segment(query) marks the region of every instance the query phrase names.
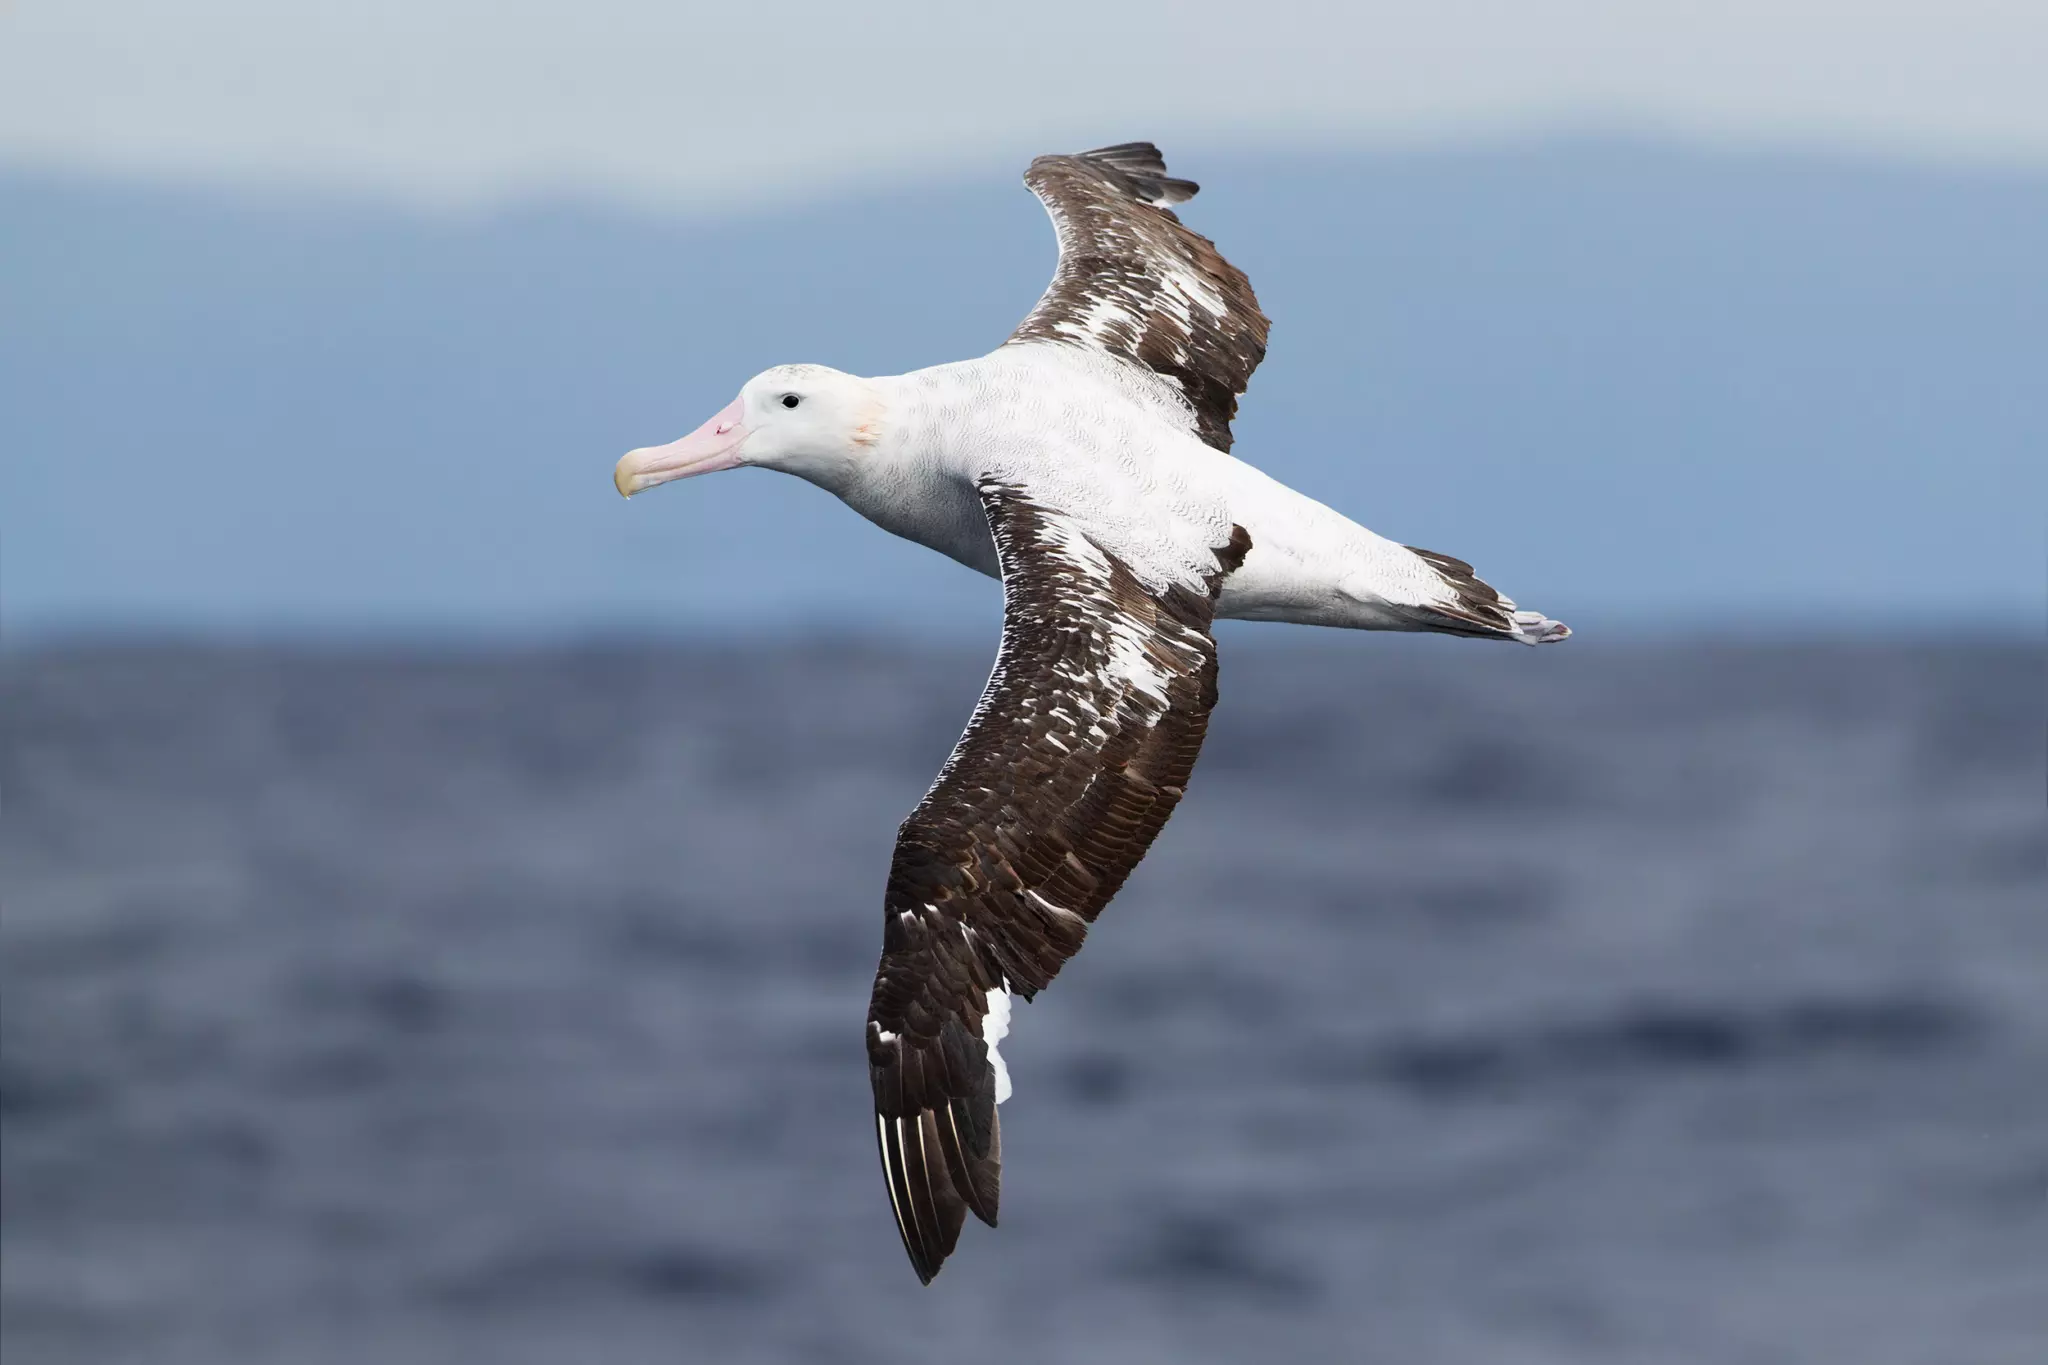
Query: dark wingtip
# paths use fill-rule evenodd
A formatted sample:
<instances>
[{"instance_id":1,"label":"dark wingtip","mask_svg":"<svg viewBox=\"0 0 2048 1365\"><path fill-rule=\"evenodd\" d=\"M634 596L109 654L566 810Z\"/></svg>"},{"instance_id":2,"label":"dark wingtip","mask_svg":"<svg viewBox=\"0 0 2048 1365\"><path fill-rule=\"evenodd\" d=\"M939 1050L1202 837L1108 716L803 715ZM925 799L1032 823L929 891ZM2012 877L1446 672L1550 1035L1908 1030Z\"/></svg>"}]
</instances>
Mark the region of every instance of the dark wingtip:
<instances>
[{"instance_id":1,"label":"dark wingtip","mask_svg":"<svg viewBox=\"0 0 2048 1365\"><path fill-rule=\"evenodd\" d=\"M913 1268L922 1283L929 1284L956 1247L968 1207L948 1175L946 1157L928 1149L942 1143L933 1111L925 1110L902 1119L878 1114L878 1132L883 1168L902 1243ZM907 1121L910 1132L923 1135L913 1143L904 1129Z\"/></svg>"},{"instance_id":2,"label":"dark wingtip","mask_svg":"<svg viewBox=\"0 0 2048 1365\"><path fill-rule=\"evenodd\" d=\"M1149 141L1136 141L1097 148L1077 154L1079 159L1091 162L1112 172L1134 196L1145 202L1162 207L1184 202L1194 197L1201 187L1195 182L1170 176L1159 148Z\"/></svg>"},{"instance_id":3,"label":"dark wingtip","mask_svg":"<svg viewBox=\"0 0 2048 1365\"><path fill-rule=\"evenodd\" d=\"M992 1141L997 1123L991 1085L986 1093L973 1097L953 1099L943 1114L933 1114L944 1156L943 1171L970 1211L987 1226L996 1227L1000 1193L1000 1160Z\"/></svg>"}]
</instances>

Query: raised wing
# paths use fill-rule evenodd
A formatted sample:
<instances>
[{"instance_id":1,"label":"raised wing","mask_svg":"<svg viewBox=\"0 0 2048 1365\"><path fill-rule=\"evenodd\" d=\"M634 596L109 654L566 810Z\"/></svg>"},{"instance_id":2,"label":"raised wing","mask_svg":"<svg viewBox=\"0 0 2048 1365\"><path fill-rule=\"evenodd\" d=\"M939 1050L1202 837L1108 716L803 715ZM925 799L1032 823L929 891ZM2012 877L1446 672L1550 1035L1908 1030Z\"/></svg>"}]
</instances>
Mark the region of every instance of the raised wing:
<instances>
[{"instance_id":1,"label":"raised wing","mask_svg":"<svg viewBox=\"0 0 2048 1365\"><path fill-rule=\"evenodd\" d=\"M1012 995L1028 999L1052 980L1159 832L1183 793L1216 698L1215 645L1209 633L1216 590L1250 548L1242 527L1218 550L1204 591L1181 585L1155 593L1065 516L1035 503L1020 490L990 481L980 490L1002 567L1006 615L998 658L979 706L932 788L900 829L885 898L884 942L866 1029L882 1165L902 1240L919 1277L928 1283L954 1248L967 1210L994 1226L1001 1182L997 1102L1008 1095L1008 1079L994 1045L1006 1031Z\"/></svg>"},{"instance_id":2,"label":"raised wing","mask_svg":"<svg viewBox=\"0 0 2048 1365\"><path fill-rule=\"evenodd\" d=\"M1244 274L1224 260L1210 240L1187 229L1167 206L1191 199L1198 185L1169 177L1157 147L1137 141L1087 152L1037 158L1023 177L1053 218L1060 251L1055 276L1037 305L1010 338L1010 343L1065 343L1091 347L1153 372L1174 385L1191 408L1197 435L1220 451L1232 447L1231 421L1253 371L1264 356L1269 325Z\"/></svg>"}]
</instances>

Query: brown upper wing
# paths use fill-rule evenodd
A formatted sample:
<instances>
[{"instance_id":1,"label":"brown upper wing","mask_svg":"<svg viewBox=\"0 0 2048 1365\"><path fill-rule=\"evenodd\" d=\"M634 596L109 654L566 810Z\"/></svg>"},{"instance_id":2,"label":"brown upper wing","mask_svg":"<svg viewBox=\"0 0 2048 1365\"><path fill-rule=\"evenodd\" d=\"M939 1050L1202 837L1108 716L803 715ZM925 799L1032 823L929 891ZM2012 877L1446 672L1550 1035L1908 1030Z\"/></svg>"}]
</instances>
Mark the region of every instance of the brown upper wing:
<instances>
[{"instance_id":1,"label":"brown upper wing","mask_svg":"<svg viewBox=\"0 0 2048 1365\"><path fill-rule=\"evenodd\" d=\"M1197 435L1219 450L1229 450L1237 399L1264 355L1269 326L1245 275L1221 257L1210 240L1185 228L1167 205L1183 202L1198 192L1195 183L1170 177L1155 145L1139 142L1034 160L1024 178L1053 217L1060 257L1052 283L1009 341L1069 343L1092 347L1149 370L1175 385L1192 410Z\"/></svg>"},{"instance_id":2,"label":"brown upper wing","mask_svg":"<svg viewBox=\"0 0 2048 1365\"><path fill-rule=\"evenodd\" d=\"M1215 700L1216 654L1209 632L1216 589L1250 547L1241 527L1217 553L1206 593L1179 586L1155 594L1067 518L998 483L980 490L1004 574L1005 622L998 658L981 702L931 790L901 827L886 891L884 941L866 1029L881 1158L902 1240L919 1277L928 1283L955 1246L967 1209L994 1225L999 1197L1000 1153L994 1074L982 1030L993 990L1031 998L1080 947L1087 929L1143 855L1183 794Z\"/></svg>"}]
</instances>

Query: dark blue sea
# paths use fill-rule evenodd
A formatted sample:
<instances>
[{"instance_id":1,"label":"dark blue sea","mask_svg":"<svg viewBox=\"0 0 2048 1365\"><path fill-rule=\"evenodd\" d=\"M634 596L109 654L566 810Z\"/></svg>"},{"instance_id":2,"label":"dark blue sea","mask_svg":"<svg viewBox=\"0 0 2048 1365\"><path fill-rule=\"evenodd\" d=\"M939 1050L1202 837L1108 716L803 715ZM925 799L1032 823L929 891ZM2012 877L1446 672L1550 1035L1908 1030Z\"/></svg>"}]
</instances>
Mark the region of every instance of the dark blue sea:
<instances>
[{"instance_id":1,"label":"dark blue sea","mask_svg":"<svg viewBox=\"0 0 2048 1365\"><path fill-rule=\"evenodd\" d=\"M1226 642L1222 703L1187 802L1071 966L1014 1024L1001 1230L971 1224L940 1279L921 1289L898 1245L875 1154L861 1036L894 826L926 788L980 690L987 653L874 644L471 651L56 646L5 656L0 766L0 1265L6 1365L399 1365L652 1362L1384 1362L1395 1365L2039 1365L2048 1355L2048 658L2037 644L1600 645L1533 651L1459 642L1237 631Z\"/></svg>"}]
</instances>

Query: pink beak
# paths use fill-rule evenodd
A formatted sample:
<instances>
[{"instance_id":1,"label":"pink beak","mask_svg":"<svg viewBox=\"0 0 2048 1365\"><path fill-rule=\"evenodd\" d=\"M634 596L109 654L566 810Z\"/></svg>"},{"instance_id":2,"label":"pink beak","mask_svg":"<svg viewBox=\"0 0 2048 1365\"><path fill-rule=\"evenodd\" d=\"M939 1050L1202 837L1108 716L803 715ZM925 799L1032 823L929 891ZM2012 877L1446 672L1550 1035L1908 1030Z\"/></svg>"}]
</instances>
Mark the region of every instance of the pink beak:
<instances>
[{"instance_id":1,"label":"pink beak","mask_svg":"<svg viewBox=\"0 0 2048 1365\"><path fill-rule=\"evenodd\" d=\"M744 398L738 398L689 435L665 445L640 448L628 452L615 466L614 483L621 495L627 496L670 481L732 468L741 463L740 448L751 431L743 422Z\"/></svg>"}]
</instances>

